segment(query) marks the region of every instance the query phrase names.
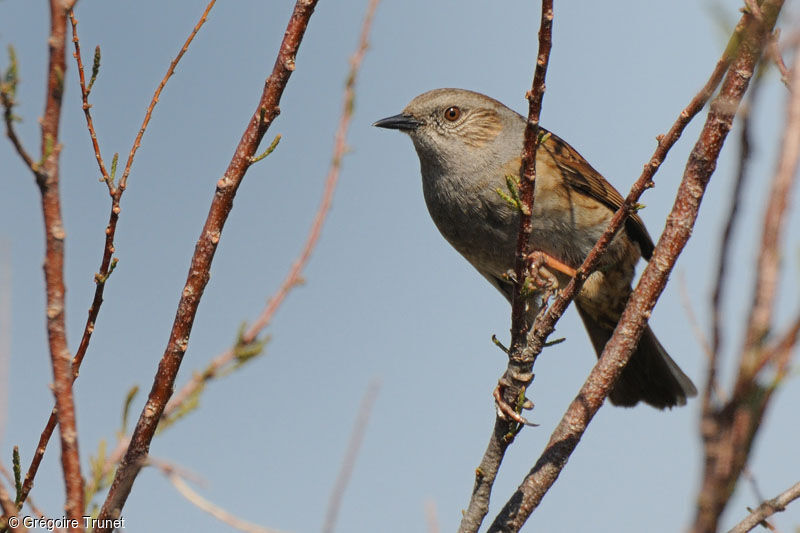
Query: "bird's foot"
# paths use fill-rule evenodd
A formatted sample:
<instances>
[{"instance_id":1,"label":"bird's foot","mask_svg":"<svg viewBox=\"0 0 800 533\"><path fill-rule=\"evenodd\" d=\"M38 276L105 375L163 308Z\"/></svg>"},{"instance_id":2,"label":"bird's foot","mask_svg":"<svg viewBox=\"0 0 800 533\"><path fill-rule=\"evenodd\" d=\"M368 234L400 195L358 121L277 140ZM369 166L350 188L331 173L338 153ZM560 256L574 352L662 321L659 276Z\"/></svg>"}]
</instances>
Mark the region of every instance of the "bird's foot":
<instances>
[{"instance_id":1,"label":"bird's foot","mask_svg":"<svg viewBox=\"0 0 800 533\"><path fill-rule=\"evenodd\" d=\"M537 424L530 422L519 413L523 409L532 409L534 405L532 401L524 397L524 392L521 393L517 408L513 407L503 399L503 391L510 385L505 380L501 378L493 392L497 414L498 417L504 420L511 420L521 425L532 426L539 426Z\"/></svg>"},{"instance_id":2,"label":"bird's foot","mask_svg":"<svg viewBox=\"0 0 800 533\"><path fill-rule=\"evenodd\" d=\"M546 253L539 251L533 251L528 257L531 262L531 270L536 273L540 274L545 279L552 283L551 278L557 284L555 277L552 272L542 267L546 267L571 277L575 277L576 270Z\"/></svg>"}]
</instances>

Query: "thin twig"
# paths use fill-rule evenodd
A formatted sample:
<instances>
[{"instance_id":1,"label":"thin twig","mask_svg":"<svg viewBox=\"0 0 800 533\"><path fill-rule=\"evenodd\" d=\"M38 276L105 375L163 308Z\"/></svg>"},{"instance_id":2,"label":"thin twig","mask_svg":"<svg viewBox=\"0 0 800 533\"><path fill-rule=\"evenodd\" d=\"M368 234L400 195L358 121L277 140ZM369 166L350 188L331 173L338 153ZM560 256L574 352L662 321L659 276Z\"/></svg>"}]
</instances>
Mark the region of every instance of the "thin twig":
<instances>
[{"instance_id":1,"label":"thin twig","mask_svg":"<svg viewBox=\"0 0 800 533\"><path fill-rule=\"evenodd\" d=\"M342 463L331 493L322 529L323 533L333 533L345 491L353 471L374 404L380 388L380 381L374 378L370 383L362 399L358 413ZM377 4L377 0L371 0L371 4Z\"/></svg>"},{"instance_id":2,"label":"thin twig","mask_svg":"<svg viewBox=\"0 0 800 533\"><path fill-rule=\"evenodd\" d=\"M728 533L747 533L756 527L770 516L778 512L784 511L788 504L800 497L800 481L773 499L765 501L757 508L750 513L747 517L734 527L730 529Z\"/></svg>"},{"instance_id":3,"label":"thin twig","mask_svg":"<svg viewBox=\"0 0 800 533\"><path fill-rule=\"evenodd\" d=\"M749 483L757 501L764 502L766 499L760 489L754 474L749 468L745 467L742 472L743 475ZM777 528L768 520L765 518L759 524L773 532L778 532ZM752 511L749 507L747 511Z\"/></svg>"},{"instance_id":4,"label":"thin twig","mask_svg":"<svg viewBox=\"0 0 800 533\"><path fill-rule=\"evenodd\" d=\"M710 361L712 356L711 348L707 339L703 332L693 308L688 288L685 274L681 270L677 277L680 299L686 313L687 319L694 335L698 343Z\"/></svg>"},{"instance_id":5,"label":"thin twig","mask_svg":"<svg viewBox=\"0 0 800 533\"><path fill-rule=\"evenodd\" d=\"M48 518L35 503L33 498L29 497L25 500L24 504L26 504L33 514L41 518ZM12 486L15 485L16 481L12 476L10 472L0 463L0 472L3 476ZM21 500L17 506L18 511L22 509L23 503Z\"/></svg>"},{"instance_id":6,"label":"thin twig","mask_svg":"<svg viewBox=\"0 0 800 533\"><path fill-rule=\"evenodd\" d=\"M197 507L222 522L240 531L247 533L280 533L279 531L271 528L267 528L244 520L231 513L201 496L196 492L184 481L182 476L174 466L162 461L155 461L151 459L148 464L155 466L162 472L184 498Z\"/></svg>"},{"instance_id":7,"label":"thin twig","mask_svg":"<svg viewBox=\"0 0 800 533\"><path fill-rule=\"evenodd\" d=\"M777 295L777 285L780 274L781 241L785 228L789 194L795 181L800 150L800 92L794 90L790 93L783 140L764 215L761 245L758 253L753 301L748 318L746 338L742 347L737 374L730 398L723 404L704 411L701 429L704 447L704 467L692 532L706 533L718 530L719 518L728 503L737 481L749 458L753 441L776 389L786 374L800 328L800 316L784 335L771 342L770 330L774 327L773 309ZM771 385L762 385L760 379L766 364L774 364L777 369ZM795 53L792 87L800 86L800 54Z\"/></svg>"},{"instance_id":8,"label":"thin twig","mask_svg":"<svg viewBox=\"0 0 800 533\"><path fill-rule=\"evenodd\" d=\"M101 174L108 187L111 198L111 206L108 225L105 230L105 241L99 271L95 276L95 291L78 349L72 361L71 373L73 383L77 379L82 362L87 350L103 300L105 284L117 264L113 256L115 249L114 241L117 224L121 210L120 205L124 187L114 185L106 170L100 151L89 110L88 97L88 90L86 86L77 32L77 21L70 7L69 12L72 26L75 57L78 64L80 84L84 110L90 135ZM130 170L138 143L140 143L160 94L182 56L205 21L216 0L210 0L201 17L176 57L171 63L148 106L144 120L137 136L126 166L126 173ZM25 477L22 496L22 502L26 499L33 486L33 482L57 421L57 409L54 407L43 430Z\"/></svg>"},{"instance_id":9,"label":"thin twig","mask_svg":"<svg viewBox=\"0 0 800 533\"><path fill-rule=\"evenodd\" d=\"M355 84L365 51L368 47L367 38L362 29L359 51L351 57L351 69L348 75L345 90L343 109L335 138L331 164L325 181L322 199L303 248L299 256L292 265L287 275L274 295L269 298L265 307L252 324L241 336L235 345L218 354L207 366L203 372L195 373L183 387L173 394L162 413L162 420L166 419L185 405L188 399L193 398L206 382L214 378L237 359L237 346L247 346L257 341L258 337L271 322L275 314L290 291L300 283L302 273L310 258L320 236L338 181L341 163L347 149L346 136L352 118ZM109 473L121 459L129 443L129 439L122 439L108 456L104 470ZM365 18L371 24L373 14L371 10Z\"/></svg>"},{"instance_id":10,"label":"thin twig","mask_svg":"<svg viewBox=\"0 0 800 533\"><path fill-rule=\"evenodd\" d=\"M742 43L723 83L720 93L713 101L705 124L688 160L682 181L664 231L655 248L652 256L628 302L613 335L606 345L598 362L551 436L545 451L500 512L490 528L490 532L511 532L519 530L555 481L571 455L592 418L602 405L631 356L646 325L652 309L663 290L677 258L687 242L698 213L701 201L723 143L765 44L766 36L774 23L780 4L776 6L766 1L762 6L765 23L760 23L745 13L745 27L742 33Z\"/></svg>"},{"instance_id":11,"label":"thin twig","mask_svg":"<svg viewBox=\"0 0 800 533\"><path fill-rule=\"evenodd\" d=\"M539 134L539 123L545 88L545 82L550 53L552 46L553 0L543 0L540 21L538 53L531 90L526 94L529 104L529 111L524 134L524 142L521 161L519 193L523 206L520 213L520 222L517 241L514 270L516 280L512 297L511 360L521 352L526 343L526 337L531 325L526 320L526 297L522 295L524 282L531 265L529 257L532 251L530 240L533 227L532 220L535 199L536 155L540 141ZM517 369L509 366L509 377L514 380L513 374ZM530 382L523 379L520 385L525 386Z\"/></svg>"},{"instance_id":12,"label":"thin twig","mask_svg":"<svg viewBox=\"0 0 800 533\"><path fill-rule=\"evenodd\" d=\"M440 528L438 519L437 514L437 508L436 504L434 500L428 500L425 504L425 510L427 529L427 533L440 533L441 529Z\"/></svg>"},{"instance_id":13,"label":"thin twig","mask_svg":"<svg viewBox=\"0 0 800 533\"><path fill-rule=\"evenodd\" d=\"M175 380L188 344L192 326L204 290L209 280L212 261L237 190L265 133L279 113L279 102L291 74L295 68L295 57L317 0L298 0L289 21L272 73L266 81L262 95L224 175L218 181L207 219L195 248L186 283L181 295L168 343L158 368L151 391L134 430L127 451L116 472L114 480L98 517L101 521L119 517L134 481L140 470L165 407L172 393ZM108 528L102 528L95 533L108 532ZM124 174L118 187L124 187Z\"/></svg>"},{"instance_id":14,"label":"thin twig","mask_svg":"<svg viewBox=\"0 0 800 533\"><path fill-rule=\"evenodd\" d=\"M780 33L777 29L770 37L770 42L767 48L767 53L778 69L781 75L781 80L787 88L791 89L790 81L790 73L783 59L779 44L779 39Z\"/></svg>"},{"instance_id":15,"label":"thin twig","mask_svg":"<svg viewBox=\"0 0 800 533\"><path fill-rule=\"evenodd\" d=\"M111 195L114 196L114 185L106 169L99 145L91 114L91 107L88 101L89 92L85 80L85 74L81 55L79 38L77 32L77 26L78 22L75 16L73 9L69 9L69 14L73 36L72 39L75 50L73 56L76 60L78 70L82 101L82 106L87 124L88 129L94 150L96 160L101 173L102 179L106 184Z\"/></svg>"},{"instance_id":16,"label":"thin twig","mask_svg":"<svg viewBox=\"0 0 800 533\"><path fill-rule=\"evenodd\" d=\"M788 110L787 120L778 168L771 187L765 217L761 243L756 270L755 292L749 316L744 353L751 353L758 348L768 333L772 320L772 313L779 279L780 261L780 243L784 228L781 222L786 212L790 191L793 184L800 154L800 97L792 96ZM792 87L800 87L800 61L796 57L793 72Z\"/></svg>"},{"instance_id":17,"label":"thin twig","mask_svg":"<svg viewBox=\"0 0 800 533\"><path fill-rule=\"evenodd\" d=\"M776 379L780 380L785 376L789 368L790 356L800 337L800 313L793 321L785 333L778 338L769 349L765 350L763 358L764 364L774 363L777 368L777 374Z\"/></svg>"},{"instance_id":18,"label":"thin twig","mask_svg":"<svg viewBox=\"0 0 800 533\"><path fill-rule=\"evenodd\" d=\"M4 90L0 92L0 103L2 103L4 110L4 121L6 129L6 134L20 157L28 168L35 174L38 169L38 165L27 152L18 136L14 127L14 120L13 107L16 105L11 95Z\"/></svg>"},{"instance_id":19,"label":"thin twig","mask_svg":"<svg viewBox=\"0 0 800 533\"><path fill-rule=\"evenodd\" d=\"M18 513L17 508L2 482L0 482L0 508L3 511L2 516L5 520L9 530L15 533L23 531L27 528L21 527L13 521L9 522L12 517L17 517Z\"/></svg>"},{"instance_id":20,"label":"thin twig","mask_svg":"<svg viewBox=\"0 0 800 533\"><path fill-rule=\"evenodd\" d=\"M539 122L545 89L545 82L552 42L552 30L554 15L553 0L542 0L537 59L531 88L526 94L530 106L525 129L520 174L519 195L522 203L514 264L515 281L512 296L511 327L511 343L507 368L501 382L505 390L502 400L513 406L519 396L524 396L524 391L533 379L532 368L536 355L526 348L526 341L531 325L527 319L526 307L528 299L521 294L531 263L531 251L532 216L535 199L536 155L540 141L539 134ZM513 435L522 428L514 422L504 418L499 409L488 447L476 472L475 482L468 507L463 513L458 533L476 533L488 511L492 487L505 451L513 440Z\"/></svg>"},{"instance_id":21,"label":"thin twig","mask_svg":"<svg viewBox=\"0 0 800 533\"><path fill-rule=\"evenodd\" d=\"M303 271L308 263L318 241L328 213L339 178L342 160L347 150L347 135L354 111L355 87L359 71L368 47L368 37L378 0L370 2L365 16L357 49L350 59L350 67L344 91L342 111L335 135L331 163L325 181L321 202L316 212L308 235L300 253L274 295L270 297L264 309L238 340L238 344L248 345L256 341L261 332L270 324L275 314L291 290L301 283ZM214 358L203 373L197 373L170 399L163 416L168 416L172 413L189 398L193 397L202 386L224 368L236 359L235 345Z\"/></svg>"},{"instance_id":22,"label":"thin twig","mask_svg":"<svg viewBox=\"0 0 800 533\"><path fill-rule=\"evenodd\" d=\"M127 181L136 152L140 146L142 138L149 123L153 111L168 80L172 76L177 65L187 50L196 35L206 20L208 15L216 0L211 0L206 7L201 17L186 40L182 48L170 64L165 75L162 79L157 88L145 113L145 117L131 149L121 178L117 188L122 192L126 187Z\"/></svg>"},{"instance_id":23,"label":"thin twig","mask_svg":"<svg viewBox=\"0 0 800 533\"><path fill-rule=\"evenodd\" d=\"M774 393L780 383L788 364L791 348L797 340L791 329L777 346L770 346L768 334L773 325L773 310L780 267L779 263L781 236L784 230L787 203L797 167L797 158L800 151L800 96L793 90L789 100L783 141L765 210L761 246L757 259L757 271L755 279L753 303L748 317L746 338L742 347L736 379L729 398L725 403L704 409L701 421L701 432L703 439L704 467L692 531L696 533L706 533L718 530L720 517L728 503L739 478L750 456L752 445ZM768 362L778 362L776 375L771 385L763 386L760 379L761 371ZM800 85L800 57L795 56L793 85ZM762 5L762 10L766 13L767 5Z\"/></svg>"},{"instance_id":24,"label":"thin twig","mask_svg":"<svg viewBox=\"0 0 800 533\"><path fill-rule=\"evenodd\" d=\"M653 176L665 159L670 149L677 141L688 124L704 107L721 81L732 61L738 48L744 23L740 21L720 58L706 83L681 113L666 135L659 135L656 149L631 189L623 204L614 215L605 231L572 279L548 308L543 317L538 317L528 337L528 350L541 351L547 338L553 331L557 322L590 274L594 271L612 239L622 226L629 215L633 213L638 200L645 190L654 186ZM476 532L483 518L488 511L488 503L492 485L509 442L508 422L497 417L489 443L479 466L476 470L476 479L469 507L463 516L470 519L468 523L463 519L459 533ZM514 393L513 386L508 388Z\"/></svg>"}]
</instances>

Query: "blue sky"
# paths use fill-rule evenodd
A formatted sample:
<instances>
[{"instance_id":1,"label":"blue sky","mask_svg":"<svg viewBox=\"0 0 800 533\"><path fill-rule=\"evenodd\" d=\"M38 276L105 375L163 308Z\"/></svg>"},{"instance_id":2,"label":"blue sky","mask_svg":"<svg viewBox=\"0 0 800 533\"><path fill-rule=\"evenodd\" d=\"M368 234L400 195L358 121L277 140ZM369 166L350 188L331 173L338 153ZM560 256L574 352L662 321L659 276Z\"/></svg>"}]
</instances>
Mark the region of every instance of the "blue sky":
<instances>
[{"instance_id":1,"label":"blue sky","mask_svg":"<svg viewBox=\"0 0 800 533\"><path fill-rule=\"evenodd\" d=\"M370 127L375 120L398 112L417 94L440 86L479 90L524 113L536 54L538 2L383 0L376 17L370 49L361 72L347 155L328 223L300 287L291 294L272 324L265 356L207 389L200 410L154 440L152 454L200 474L208 482L197 491L245 520L295 532L319 530L361 397L373 377L383 383L339 517L339 531L423 531L426 502L434 502L443 532L456 529L495 417L490 392L505 367L505 356L491 344L491 334L508 339L508 304L440 237L423 204L417 158L407 137ZM164 348L193 249L219 176L225 169L271 69L293 2L238 1L218 3L164 92L135 161L123 201L116 248L120 262L109 283L94 337L75 390L83 467L101 439L114 441L125 393L134 384L147 391ZM556 3L552 53L541 123L570 142L621 191L626 192L655 148L655 135L664 133L709 75L738 16L739 2L582 2ZM330 157L348 59L356 44L365 1L319 2L275 122L266 137L284 136L277 150L248 172L225 228L179 378L179 385L234 340L238 326L256 316L299 252L317 206ZM672 411L602 408L560 478L527 525L529 530L659 532L682 530L690 521L700 473L699 401ZM38 189L6 141L0 143L0 238L10 260L12 314L6 421L0 441L0 458L9 466L12 446L19 445L26 465L51 407L50 372L44 329L43 242ZM96 43L103 51L102 69L92 94L93 113L104 156L128 152L155 87L205 6L205 2L83 2L77 8L85 62ZM62 196L67 237L68 339L75 350L91 298L109 207L85 127L73 61L69 61L62 127ZM696 229L650 322L664 345L695 383L703 383L705 361L680 298L682 282L702 329L706 332L714 257L735 168L736 129L707 191ZM594 362L594 353L574 311L567 312L556 332L568 341L546 351L536 365L534 429L526 429L509 452L493 493L492 517L532 465ZM786 94L773 69L765 81L754 124L755 152L729 279L724 376L729 376L749 301L766 183L774 169ZM0 45L14 44L20 60L19 131L30 151L38 150L37 117L42 113L48 20L45 2L6 0L0 3ZM773 496L798 480L796 411L800 390L795 377L777 395L755 449L752 470L764 495ZM140 474L123 514L132 531L228 530L184 500L159 472L149 468ZM640 213L654 238L660 233L701 120L690 126L658 174ZM797 311L799 219L794 209L787 231L779 319L784 325ZM57 517L64 502L57 446L50 446L33 493L39 506ZM723 523L732 526L757 501L749 485L741 483ZM800 505L775 519L787 531L800 524ZM797 21L796 3L786 4L785 33Z\"/></svg>"}]
</instances>

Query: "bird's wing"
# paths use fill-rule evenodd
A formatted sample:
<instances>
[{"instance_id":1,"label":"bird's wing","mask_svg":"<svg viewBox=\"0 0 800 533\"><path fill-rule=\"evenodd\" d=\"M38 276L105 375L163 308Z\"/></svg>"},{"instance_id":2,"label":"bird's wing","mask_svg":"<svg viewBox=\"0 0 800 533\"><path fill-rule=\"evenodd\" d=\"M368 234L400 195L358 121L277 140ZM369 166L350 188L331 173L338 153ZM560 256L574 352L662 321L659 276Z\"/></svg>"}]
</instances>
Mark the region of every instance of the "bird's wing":
<instances>
[{"instance_id":1,"label":"bird's wing","mask_svg":"<svg viewBox=\"0 0 800 533\"><path fill-rule=\"evenodd\" d=\"M606 180L573 148L559 137L544 130L547 134L539 146L550 155L561 173L567 185L577 192L593 198L607 206L613 211L617 211L624 201L620 193ZM626 221L625 226L631 238L639 244L643 257L648 260L652 255L654 245L640 217L636 214L632 214Z\"/></svg>"}]
</instances>

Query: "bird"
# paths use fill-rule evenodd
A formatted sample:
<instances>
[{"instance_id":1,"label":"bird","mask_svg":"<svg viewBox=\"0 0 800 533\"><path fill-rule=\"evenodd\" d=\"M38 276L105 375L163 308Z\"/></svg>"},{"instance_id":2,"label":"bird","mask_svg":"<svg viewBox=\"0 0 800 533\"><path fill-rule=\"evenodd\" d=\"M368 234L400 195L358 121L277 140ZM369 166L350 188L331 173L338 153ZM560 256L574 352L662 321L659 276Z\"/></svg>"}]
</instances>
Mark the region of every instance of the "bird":
<instances>
[{"instance_id":1,"label":"bird","mask_svg":"<svg viewBox=\"0 0 800 533\"><path fill-rule=\"evenodd\" d=\"M510 302L515 283L508 273L513 271L519 224L519 208L509 201L509 177L519 179L526 118L496 100L480 93L463 89L444 88L428 91L412 99L401 113L374 122L375 127L398 130L410 136L419 159L424 197L430 216L443 237ZM540 127L540 142L536 155L535 198L532 215L531 248L574 270L579 267L623 202L621 194L568 143L553 133ZM612 241L598 266L575 297L575 305L598 358L612 334L629 298L636 265L641 257L649 261L655 247L639 214L632 214ZM609 396L612 405L630 407L642 402L661 409L683 405L698 392L689 377L680 369L648 326ZM559 284L566 284L570 278L563 270L553 272Z\"/></svg>"}]
</instances>

